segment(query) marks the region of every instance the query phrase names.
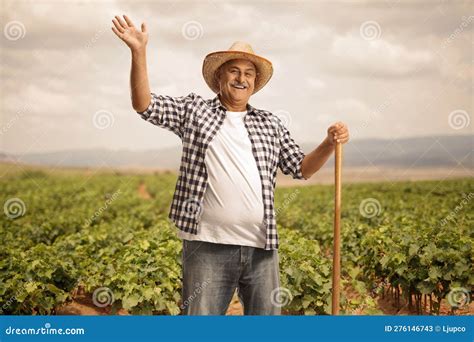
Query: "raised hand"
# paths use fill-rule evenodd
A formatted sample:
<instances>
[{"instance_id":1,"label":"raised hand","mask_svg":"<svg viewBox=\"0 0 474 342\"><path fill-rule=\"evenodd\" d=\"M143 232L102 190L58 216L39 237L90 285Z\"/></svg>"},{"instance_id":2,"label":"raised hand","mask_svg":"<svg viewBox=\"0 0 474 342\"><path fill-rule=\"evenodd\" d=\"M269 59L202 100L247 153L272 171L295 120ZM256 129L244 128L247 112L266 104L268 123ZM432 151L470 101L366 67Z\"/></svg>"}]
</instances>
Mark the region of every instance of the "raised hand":
<instances>
[{"instance_id":1,"label":"raised hand","mask_svg":"<svg viewBox=\"0 0 474 342\"><path fill-rule=\"evenodd\" d=\"M127 45L132 51L137 50L145 49L148 41L148 34L145 22L141 24L141 30L135 27L132 21L125 15L123 15L123 19L117 15L112 21L115 27L112 27L112 31L123 41L127 44Z\"/></svg>"}]
</instances>

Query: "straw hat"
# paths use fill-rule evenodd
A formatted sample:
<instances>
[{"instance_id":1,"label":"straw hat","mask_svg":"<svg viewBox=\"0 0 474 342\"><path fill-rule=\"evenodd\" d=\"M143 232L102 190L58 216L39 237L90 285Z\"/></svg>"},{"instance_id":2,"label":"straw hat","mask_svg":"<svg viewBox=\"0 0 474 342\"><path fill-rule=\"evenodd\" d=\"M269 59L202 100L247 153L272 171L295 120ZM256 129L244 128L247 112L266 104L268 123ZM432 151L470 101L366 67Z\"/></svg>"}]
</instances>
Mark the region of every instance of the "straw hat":
<instances>
[{"instance_id":1,"label":"straw hat","mask_svg":"<svg viewBox=\"0 0 474 342\"><path fill-rule=\"evenodd\" d=\"M245 59L250 61L255 65L258 74L256 78L253 94L263 88L270 79L273 73L272 63L268 60L255 54L252 48L248 43L237 41L226 51L219 51L208 54L204 59L202 71L204 79L213 92L218 93L220 89L218 82L215 78L215 74L219 67L226 62L233 59Z\"/></svg>"}]
</instances>

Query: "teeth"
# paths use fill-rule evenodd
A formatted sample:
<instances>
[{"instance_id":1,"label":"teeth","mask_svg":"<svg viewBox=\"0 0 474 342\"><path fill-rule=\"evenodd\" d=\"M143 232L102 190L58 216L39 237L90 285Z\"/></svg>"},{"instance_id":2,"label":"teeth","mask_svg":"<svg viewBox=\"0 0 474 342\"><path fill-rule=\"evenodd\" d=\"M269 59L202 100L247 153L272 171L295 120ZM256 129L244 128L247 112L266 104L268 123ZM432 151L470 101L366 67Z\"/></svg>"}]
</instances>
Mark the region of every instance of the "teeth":
<instances>
[{"instance_id":1,"label":"teeth","mask_svg":"<svg viewBox=\"0 0 474 342\"><path fill-rule=\"evenodd\" d=\"M240 86L234 85L235 88L241 89L245 89L245 86Z\"/></svg>"}]
</instances>

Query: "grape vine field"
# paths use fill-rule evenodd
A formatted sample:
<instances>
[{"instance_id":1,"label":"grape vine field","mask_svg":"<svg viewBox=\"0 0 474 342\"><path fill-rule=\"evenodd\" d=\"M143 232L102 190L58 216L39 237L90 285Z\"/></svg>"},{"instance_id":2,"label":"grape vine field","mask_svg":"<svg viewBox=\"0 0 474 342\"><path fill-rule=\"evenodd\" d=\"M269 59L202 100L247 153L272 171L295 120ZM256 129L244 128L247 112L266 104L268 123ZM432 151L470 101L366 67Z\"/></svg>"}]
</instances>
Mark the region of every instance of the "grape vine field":
<instances>
[{"instance_id":1,"label":"grape vine field","mask_svg":"<svg viewBox=\"0 0 474 342\"><path fill-rule=\"evenodd\" d=\"M25 315L40 314L58 314L64 306L76 300L79 294L87 296L93 305L103 309L107 314L181 315L181 241L177 238L176 229L167 216L177 176L171 173L137 174L109 171L54 170L0 165L0 185L3 210L0 220L0 313ZM474 209L474 179L385 183L342 184L341 271L342 275L341 314L385 314L389 302L393 310L390 314L472 314L473 261ZM333 225L333 186L313 185L277 189L275 203L280 241L280 265L281 285L287 295L282 307L284 315L322 315L331 313L332 235Z\"/></svg>"}]
</instances>

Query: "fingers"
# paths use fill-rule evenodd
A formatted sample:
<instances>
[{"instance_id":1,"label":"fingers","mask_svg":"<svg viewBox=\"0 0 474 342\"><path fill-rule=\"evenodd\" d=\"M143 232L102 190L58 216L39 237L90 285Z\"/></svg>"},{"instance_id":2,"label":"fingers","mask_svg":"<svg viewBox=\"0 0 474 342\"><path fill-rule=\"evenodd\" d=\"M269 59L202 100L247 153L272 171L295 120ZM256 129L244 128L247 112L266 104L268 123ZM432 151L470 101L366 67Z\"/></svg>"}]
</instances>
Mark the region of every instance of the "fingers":
<instances>
[{"instance_id":1,"label":"fingers","mask_svg":"<svg viewBox=\"0 0 474 342\"><path fill-rule=\"evenodd\" d=\"M336 133L340 134L348 131L347 126L344 124L340 122L334 124L327 130L331 133Z\"/></svg>"},{"instance_id":2,"label":"fingers","mask_svg":"<svg viewBox=\"0 0 474 342\"><path fill-rule=\"evenodd\" d=\"M113 19L112 21L117 31L121 33L124 33L125 30L124 29L118 22L116 19Z\"/></svg>"},{"instance_id":3,"label":"fingers","mask_svg":"<svg viewBox=\"0 0 474 342\"><path fill-rule=\"evenodd\" d=\"M123 16L126 22L129 27L134 27L134 25L130 18L128 16L124 15Z\"/></svg>"},{"instance_id":4,"label":"fingers","mask_svg":"<svg viewBox=\"0 0 474 342\"><path fill-rule=\"evenodd\" d=\"M349 135L347 134L343 134L345 135L336 135L333 137L333 141L339 143L345 143L349 141Z\"/></svg>"},{"instance_id":5,"label":"fingers","mask_svg":"<svg viewBox=\"0 0 474 342\"><path fill-rule=\"evenodd\" d=\"M342 127L345 126L342 122L337 122L333 124L330 127L330 129L337 129Z\"/></svg>"},{"instance_id":6,"label":"fingers","mask_svg":"<svg viewBox=\"0 0 474 342\"><path fill-rule=\"evenodd\" d=\"M112 27L112 31L121 39L122 39L122 33L117 30L116 27Z\"/></svg>"},{"instance_id":7,"label":"fingers","mask_svg":"<svg viewBox=\"0 0 474 342\"><path fill-rule=\"evenodd\" d=\"M147 33L147 28L146 23L142 23L141 26L141 30L143 33Z\"/></svg>"},{"instance_id":8,"label":"fingers","mask_svg":"<svg viewBox=\"0 0 474 342\"><path fill-rule=\"evenodd\" d=\"M349 134L348 133L344 134L336 135L336 139L341 139L339 140L345 139L349 137Z\"/></svg>"},{"instance_id":9,"label":"fingers","mask_svg":"<svg viewBox=\"0 0 474 342\"><path fill-rule=\"evenodd\" d=\"M348 135L349 133L347 129L340 129L342 130L337 130L331 133L334 134L332 135L339 136Z\"/></svg>"},{"instance_id":10,"label":"fingers","mask_svg":"<svg viewBox=\"0 0 474 342\"><path fill-rule=\"evenodd\" d=\"M340 134L344 133L348 131L347 128L341 128L333 127L328 129L328 133L330 133L334 135L335 134Z\"/></svg>"},{"instance_id":11,"label":"fingers","mask_svg":"<svg viewBox=\"0 0 474 342\"><path fill-rule=\"evenodd\" d=\"M347 135L343 136L339 136L335 138L337 139L334 139L338 142L345 143L349 140L349 136Z\"/></svg>"},{"instance_id":12,"label":"fingers","mask_svg":"<svg viewBox=\"0 0 474 342\"><path fill-rule=\"evenodd\" d=\"M115 16L115 17L123 28L125 29L129 27L128 26L126 22L120 17L119 16Z\"/></svg>"},{"instance_id":13,"label":"fingers","mask_svg":"<svg viewBox=\"0 0 474 342\"><path fill-rule=\"evenodd\" d=\"M344 123L340 122L336 122L328 128L328 132L332 137L335 142L340 143L346 143L349 139L349 132L346 125Z\"/></svg>"},{"instance_id":14,"label":"fingers","mask_svg":"<svg viewBox=\"0 0 474 342\"><path fill-rule=\"evenodd\" d=\"M340 122L336 122L333 126L337 129L335 130L339 130L338 131L344 128L345 128L345 127L344 123Z\"/></svg>"},{"instance_id":15,"label":"fingers","mask_svg":"<svg viewBox=\"0 0 474 342\"><path fill-rule=\"evenodd\" d=\"M331 128L338 129L345 126L342 122L337 122L333 124L329 127Z\"/></svg>"}]
</instances>

